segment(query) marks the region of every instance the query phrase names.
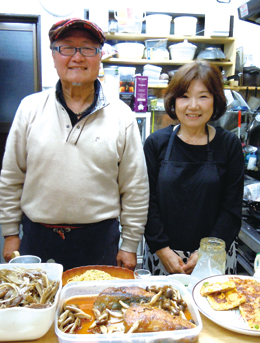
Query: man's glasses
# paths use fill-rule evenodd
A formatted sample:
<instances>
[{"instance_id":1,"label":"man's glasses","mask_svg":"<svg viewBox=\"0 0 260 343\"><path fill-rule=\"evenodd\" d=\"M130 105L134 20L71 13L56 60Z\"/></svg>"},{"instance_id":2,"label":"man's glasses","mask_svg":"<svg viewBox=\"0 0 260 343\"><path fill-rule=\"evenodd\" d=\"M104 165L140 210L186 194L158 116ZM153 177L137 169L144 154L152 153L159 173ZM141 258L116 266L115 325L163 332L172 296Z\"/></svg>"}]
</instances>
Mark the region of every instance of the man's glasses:
<instances>
[{"instance_id":1,"label":"man's glasses","mask_svg":"<svg viewBox=\"0 0 260 343\"><path fill-rule=\"evenodd\" d=\"M78 50L83 56L87 57L91 57L96 55L101 52L101 49L94 47L83 47L79 48L68 46L56 46L58 47L53 47L52 50L54 50L58 51L61 55L67 56L71 56L75 55Z\"/></svg>"}]
</instances>

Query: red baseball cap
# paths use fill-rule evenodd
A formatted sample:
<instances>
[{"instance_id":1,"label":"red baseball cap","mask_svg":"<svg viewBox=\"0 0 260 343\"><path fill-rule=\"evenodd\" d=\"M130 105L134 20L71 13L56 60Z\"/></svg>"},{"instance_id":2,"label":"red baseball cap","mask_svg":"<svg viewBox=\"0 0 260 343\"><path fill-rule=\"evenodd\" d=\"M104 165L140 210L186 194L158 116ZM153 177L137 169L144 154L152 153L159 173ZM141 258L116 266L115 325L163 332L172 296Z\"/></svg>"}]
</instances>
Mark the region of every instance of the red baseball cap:
<instances>
[{"instance_id":1,"label":"red baseball cap","mask_svg":"<svg viewBox=\"0 0 260 343\"><path fill-rule=\"evenodd\" d=\"M100 27L94 23L90 21L78 18L69 18L71 19L66 19L58 22L54 24L53 25L49 31L49 38L51 43L56 40L60 37L66 32L72 29L81 29L86 31L92 34L103 47L106 38L104 33Z\"/></svg>"}]
</instances>

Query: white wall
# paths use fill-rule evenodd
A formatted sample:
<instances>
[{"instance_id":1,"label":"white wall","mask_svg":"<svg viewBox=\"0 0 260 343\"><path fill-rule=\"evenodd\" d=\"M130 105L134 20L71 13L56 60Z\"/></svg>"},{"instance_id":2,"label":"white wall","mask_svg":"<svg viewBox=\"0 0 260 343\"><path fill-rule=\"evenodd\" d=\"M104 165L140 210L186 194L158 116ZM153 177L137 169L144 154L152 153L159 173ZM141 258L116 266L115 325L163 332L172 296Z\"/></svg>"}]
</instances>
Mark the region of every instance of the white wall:
<instances>
[{"instance_id":1,"label":"white wall","mask_svg":"<svg viewBox=\"0 0 260 343\"><path fill-rule=\"evenodd\" d=\"M63 18L67 18L66 12L70 12L69 17L84 17L84 8L96 11L118 9L124 7L129 7L129 1L121 0L101 0L97 1L75 0L45 0L48 6L52 7L54 11L59 10L63 16L53 15L44 10L41 4L44 0L0 0L0 9L1 13L25 14L32 14L41 15L42 75L43 87L50 87L56 84L57 79L57 75L52 62L51 52L49 48L48 31L53 23ZM243 47L245 54L253 55L253 60L254 64L260 67L260 46L259 39L255 38L260 36L260 26L242 21L238 19L237 8L245 1L241 0L231 0L231 4L221 4L214 0L170 0L153 1L147 0L132 0L130 6L149 11L205 14L206 17L213 14L221 20L222 16L226 14L230 15L234 15L234 36L237 37L237 47Z\"/></svg>"}]
</instances>

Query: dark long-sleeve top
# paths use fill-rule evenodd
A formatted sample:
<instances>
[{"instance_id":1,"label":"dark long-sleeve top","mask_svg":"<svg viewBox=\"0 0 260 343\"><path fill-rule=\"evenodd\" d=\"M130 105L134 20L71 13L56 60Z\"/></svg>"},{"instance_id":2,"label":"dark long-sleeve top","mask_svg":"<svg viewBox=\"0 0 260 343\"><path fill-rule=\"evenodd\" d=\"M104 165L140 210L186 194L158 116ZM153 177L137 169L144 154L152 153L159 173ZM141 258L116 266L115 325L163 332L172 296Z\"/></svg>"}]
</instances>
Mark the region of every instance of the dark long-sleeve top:
<instances>
[{"instance_id":1,"label":"dark long-sleeve top","mask_svg":"<svg viewBox=\"0 0 260 343\"><path fill-rule=\"evenodd\" d=\"M217 127L215 136L210 143L210 147L213 152L213 159L216 163L218 173L220 181L220 188L221 200L219 205L216 209L215 221L213 226L208 229L208 236L221 238L225 241L227 251L236 237L241 227L241 216L244 181L244 159L242 151L241 142L235 134L220 127ZM169 140L173 129L172 125L157 131L148 136L144 146L144 150L147 164L150 188L150 193L148 219L145 230L145 238L152 253L158 250L169 246L175 250L195 250L200 247L187 246L186 232L178 241L171 241L167 232L170 228L165 228L164 224L167 220L163 221L160 211L161 206L166 206L170 209L171 205L158 196L157 187L158 175L161 163L164 159ZM184 142L176 135L174 143L176 146L176 156L170 155L170 160L182 162L206 162L206 153L207 145L191 145ZM200 204L195 204L192 206L198 206L197 216L203 216L207 214L207 208L200 208ZM175 227L172 222L172 229L176 232L182 232L182 227ZM197 237L196 231L193 235L198 243L202 237ZM174 194L174 188L169 190ZM177 212L184 210L180 207ZM196 222L196 218L193 218L194 222Z\"/></svg>"}]
</instances>

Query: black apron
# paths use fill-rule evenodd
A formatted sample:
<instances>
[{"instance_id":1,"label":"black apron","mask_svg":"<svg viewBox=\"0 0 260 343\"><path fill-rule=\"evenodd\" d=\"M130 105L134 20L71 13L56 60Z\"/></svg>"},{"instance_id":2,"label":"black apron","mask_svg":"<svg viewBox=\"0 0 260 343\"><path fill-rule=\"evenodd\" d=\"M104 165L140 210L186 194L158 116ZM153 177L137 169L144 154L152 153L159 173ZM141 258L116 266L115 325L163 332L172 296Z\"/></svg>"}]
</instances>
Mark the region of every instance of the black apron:
<instances>
[{"instance_id":1,"label":"black apron","mask_svg":"<svg viewBox=\"0 0 260 343\"><path fill-rule=\"evenodd\" d=\"M81 228L76 228L72 229L68 232L64 230L63 238L58 232L39 223L32 222L28 217L24 215L23 222L23 234L19 251L21 255L31 254L41 257L43 263L51 259L63 265L64 270L70 269L76 267L90 265L117 265L116 256L117 256L120 236L119 223L117 219L109 219L96 223L83 225Z\"/></svg>"},{"instance_id":2,"label":"black apron","mask_svg":"<svg viewBox=\"0 0 260 343\"><path fill-rule=\"evenodd\" d=\"M170 248L174 250L189 251L193 252L199 248L201 238L209 236L217 217L220 206L221 197L220 190L220 180L217 169L216 163L213 158L213 153L210 149L208 128L206 124L207 140L206 162L180 162L176 160L176 145L173 144L180 126L173 130L167 148L165 158L161 164L158 178L157 189L157 194L163 223L170 240Z\"/></svg>"}]
</instances>

